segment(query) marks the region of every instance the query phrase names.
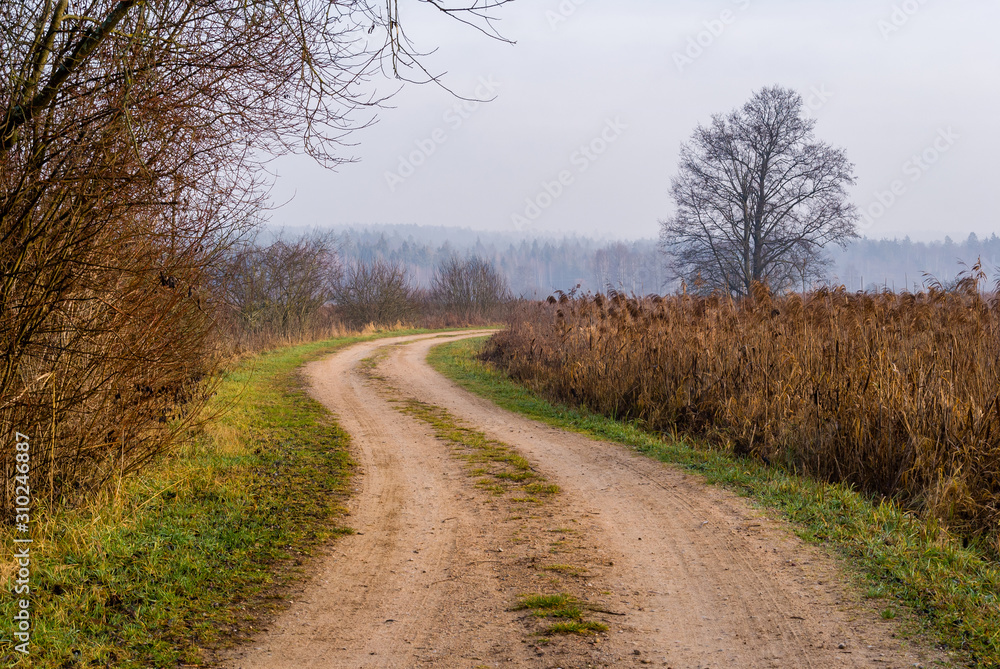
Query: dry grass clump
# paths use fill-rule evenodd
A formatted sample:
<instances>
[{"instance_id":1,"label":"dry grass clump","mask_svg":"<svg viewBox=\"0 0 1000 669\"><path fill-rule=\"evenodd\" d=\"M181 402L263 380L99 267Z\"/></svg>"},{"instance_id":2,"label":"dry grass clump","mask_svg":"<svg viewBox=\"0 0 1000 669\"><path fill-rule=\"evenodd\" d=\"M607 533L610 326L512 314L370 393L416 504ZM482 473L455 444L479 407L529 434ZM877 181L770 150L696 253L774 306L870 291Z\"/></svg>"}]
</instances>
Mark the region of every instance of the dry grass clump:
<instances>
[{"instance_id":1,"label":"dry grass clump","mask_svg":"<svg viewBox=\"0 0 1000 669\"><path fill-rule=\"evenodd\" d=\"M977 267L949 291L937 285L921 293L848 294L843 288L776 297L758 285L752 298L740 301L718 296L627 297L621 294L578 297L565 295L517 310L508 329L492 339L483 354L515 377L556 398L622 419L636 420L652 430L704 435L731 449L888 497L944 520L953 531L997 539L1000 492L1000 300L983 296L978 287L985 277Z\"/></svg>"}]
</instances>

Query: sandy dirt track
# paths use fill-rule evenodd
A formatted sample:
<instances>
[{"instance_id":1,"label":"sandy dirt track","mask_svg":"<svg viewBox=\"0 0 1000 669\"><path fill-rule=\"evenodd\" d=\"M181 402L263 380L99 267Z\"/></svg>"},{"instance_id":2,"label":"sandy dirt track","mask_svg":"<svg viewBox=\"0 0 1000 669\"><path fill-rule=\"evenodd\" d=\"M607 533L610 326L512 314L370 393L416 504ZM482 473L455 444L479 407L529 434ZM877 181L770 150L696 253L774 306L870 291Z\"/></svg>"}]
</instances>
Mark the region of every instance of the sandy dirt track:
<instances>
[{"instance_id":1,"label":"sandy dirt track","mask_svg":"<svg viewBox=\"0 0 1000 669\"><path fill-rule=\"evenodd\" d=\"M736 497L616 445L598 442L513 415L456 387L426 366L425 353L444 338L424 335L362 343L306 367L314 395L332 410L351 437L359 469L348 522L359 533L337 540L323 556L300 594L253 644L230 654L223 664L231 669L302 667L532 667L665 666L680 669L710 667L924 667L944 656L902 643L894 636L894 626L850 596L832 561ZM398 412L386 397L386 389L445 408L463 422L515 448L563 492L526 513L476 487L463 462L421 422ZM567 591L594 605L594 619L608 624L608 632L595 636L538 640L538 622L511 607L521 594ZM386 346L392 347L378 368L389 384L365 377L358 363ZM570 575L545 568L554 564L574 566Z\"/></svg>"}]
</instances>

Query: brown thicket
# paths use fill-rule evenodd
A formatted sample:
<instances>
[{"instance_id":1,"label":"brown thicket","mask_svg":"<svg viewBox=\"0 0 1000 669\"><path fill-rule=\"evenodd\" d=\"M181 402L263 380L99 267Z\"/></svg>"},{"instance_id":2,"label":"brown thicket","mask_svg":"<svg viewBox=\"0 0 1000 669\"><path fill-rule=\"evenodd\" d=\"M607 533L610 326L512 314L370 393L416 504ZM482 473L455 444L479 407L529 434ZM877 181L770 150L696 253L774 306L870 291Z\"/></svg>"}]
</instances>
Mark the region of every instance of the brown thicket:
<instances>
[{"instance_id":1,"label":"brown thicket","mask_svg":"<svg viewBox=\"0 0 1000 669\"><path fill-rule=\"evenodd\" d=\"M257 223L266 204L266 161L283 152L300 149L326 164L338 165L344 134L368 121L355 115L381 100L365 82L384 68L402 79L423 71L400 27L397 3L262 0L174 1L102 0L47 0L5 4L0 30L0 371L0 504L6 519L14 480L14 433L31 437L31 482L35 498L79 498L151 460L187 429L205 391L200 382L212 369L216 317L228 306L211 291L212 278L231 254L232 245ZM490 11L508 0L467 3L459 8L431 0L417 0L490 32ZM304 316L292 308L270 315L284 327Z\"/></svg>"},{"instance_id":2,"label":"brown thicket","mask_svg":"<svg viewBox=\"0 0 1000 669\"><path fill-rule=\"evenodd\" d=\"M936 286L919 293L851 294L842 289L776 296L758 285L750 299L681 296L638 298L618 294L561 298L519 309L508 330L492 338L485 355L516 377L563 401L580 404L607 415L636 421L653 430L709 437L728 448L892 499L943 519L957 532L996 537L1000 515L1000 302L979 292L984 277L977 266L949 290Z\"/></svg>"},{"instance_id":3,"label":"brown thicket","mask_svg":"<svg viewBox=\"0 0 1000 669\"><path fill-rule=\"evenodd\" d=\"M216 299L214 310L227 352L238 354L264 350L287 344L322 339L370 327L405 326L435 328L490 324L504 321L513 302L505 278L487 262L477 258L447 260L437 269L434 289L416 288L404 265L378 258L341 265L334 236L329 233L308 233L296 238L281 237L269 244L237 244L226 252L222 261L210 272L209 291Z\"/></svg>"},{"instance_id":4,"label":"brown thicket","mask_svg":"<svg viewBox=\"0 0 1000 669\"><path fill-rule=\"evenodd\" d=\"M452 314L467 322L485 322L498 319L512 300L512 296L507 279L487 260L477 256L464 259L456 257L447 258L435 272L431 294L432 301L440 305L444 313Z\"/></svg>"},{"instance_id":5,"label":"brown thicket","mask_svg":"<svg viewBox=\"0 0 1000 669\"><path fill-rule=\"evenodd\" d=\"M232 247L212 273L211 290L219 302L216 311L226 342L236 351L257 351L283 343L324 338L342 330L330 303L342 272L333 235L329 233L309 233L292 239L281 236L270 244L239 244Z\"/></svg>"},{"instance_id":6,"label":"brown thicket","mask_svg":"<svg viewBox=\"0 0 1000 669\"><path fill-rule=\"evenodd\" d=\"M375 259L365 263L353 263L346 269L342 278L334 287L334 296L339 316L351 327L361 328L367 325L386 326L412 321L417 312L417 293L405 269L401 264L381 259Z\"/></svg>"}]
</instances>

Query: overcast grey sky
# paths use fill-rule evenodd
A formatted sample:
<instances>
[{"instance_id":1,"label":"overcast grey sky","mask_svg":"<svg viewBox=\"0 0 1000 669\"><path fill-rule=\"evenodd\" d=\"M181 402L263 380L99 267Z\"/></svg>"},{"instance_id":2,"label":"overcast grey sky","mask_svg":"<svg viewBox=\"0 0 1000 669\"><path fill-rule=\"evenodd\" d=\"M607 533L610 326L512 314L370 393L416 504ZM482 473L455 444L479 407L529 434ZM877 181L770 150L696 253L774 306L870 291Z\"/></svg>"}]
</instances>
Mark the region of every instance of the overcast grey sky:
<instances>
[{"instance_id":1,"label":"overcast grey sky","mask_svg":"<svg viewBox=\"0 0 1000 669\"><path fill-rule=\"evenodd\" d=\"M865 213L860 232L872 238L910 235L915 241L1000 233L997 210L1000 96L999 2L995 0L831 0L826 2L767 0L517 0L502 10L501 32L518 44L501 44L425 10L411 9L404 25L419 47L440 49L426 61L457 91L469 96L495 91L496 99L487 104L466 106L435 86L407 86L373 126L353 134L350 153L360 160L331 174L302 156L276 160L275 201L288 202L272 213L272 223L288 226L325 226L372 223L410 223L630 238L656 236L659 219L670 216L669 182L676 169L679 147L699 124L741 105L758 88L776 83L800 91L817 123L817 137L845 149L859 176L853 200Z\"/></svg>"}]
</instances>

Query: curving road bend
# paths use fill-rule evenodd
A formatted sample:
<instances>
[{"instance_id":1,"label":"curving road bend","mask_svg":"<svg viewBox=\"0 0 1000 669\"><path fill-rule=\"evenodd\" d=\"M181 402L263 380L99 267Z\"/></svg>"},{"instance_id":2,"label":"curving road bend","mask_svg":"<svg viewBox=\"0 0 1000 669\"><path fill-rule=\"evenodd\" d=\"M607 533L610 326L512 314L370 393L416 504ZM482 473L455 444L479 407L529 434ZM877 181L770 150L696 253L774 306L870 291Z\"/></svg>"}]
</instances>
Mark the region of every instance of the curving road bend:
<instances>
[{"instance_id":1,"label":"curving road bend","mask_svg":"<svg viewBox=\"0 0 1000 669\"><path fill-rule=\"evenodd\" d=\"M431 370L424 360L429 349L445 340L439 335L420 335L361 343L306 367L313 394L328 407L351 437L359 468L349 522L359 533L337 540L317 562L312 578L289 606L252 645L229 654L222 665L231 669L330 668L663 666L679 669L711 667L914 667L948 659L941 653L899 642L894 624L858 602L832 560L739 498L615 444L599 442L521 418L472 395ZM562 489L557 502L524 521L477 488L460 460L424 424L395 410L386 390L442 407L474 428L517 449L535 469ZM528 631L525 613L510 609L519 595L565 585L537 566L555 560L585 565L585 576L574 581L584 600L598 602L609 631L594 638L557 639L548 645ZM388 386L363 374L358 364L384 347L391 347L378 367ZM574 527L572 542L549 542L555 527Z\"/></svg>"}]
</instances>

